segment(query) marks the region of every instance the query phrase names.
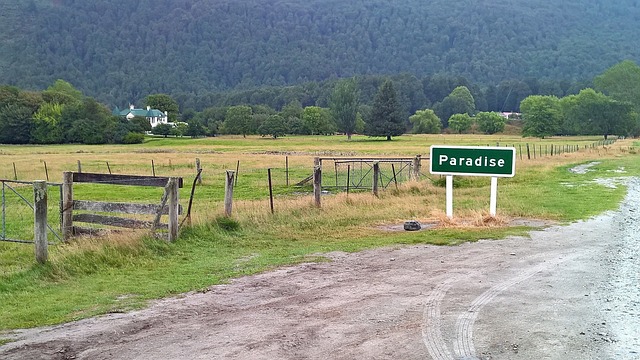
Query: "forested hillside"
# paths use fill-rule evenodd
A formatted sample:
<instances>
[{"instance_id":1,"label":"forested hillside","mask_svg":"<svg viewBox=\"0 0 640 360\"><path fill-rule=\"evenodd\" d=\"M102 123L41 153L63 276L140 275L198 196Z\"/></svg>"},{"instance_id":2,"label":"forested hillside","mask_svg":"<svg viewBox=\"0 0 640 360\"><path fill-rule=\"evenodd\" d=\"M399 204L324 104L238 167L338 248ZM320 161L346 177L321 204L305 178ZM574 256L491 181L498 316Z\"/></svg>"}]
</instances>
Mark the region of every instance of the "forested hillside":
<instances>
[{"instance_id":1,"label":"forested hillside","mask_svg":"<svg viewBox=\"0 0 640 360\"><path fill-rule=\"evenodd\" d=\"M0 82L30 89L44 89L56 79L65 79L90 96L112 106L135 102L152 93L168 93L180 99L228 90L292 84L352 76L408 73L420 77L436 74L463 76L474 82L487 86L513 79L587 80L623 59L640 60L639 22L640 8L637 0L568 0L564 1L526 0L213 0L0 0Z\"/></svg>"}]
</instances>

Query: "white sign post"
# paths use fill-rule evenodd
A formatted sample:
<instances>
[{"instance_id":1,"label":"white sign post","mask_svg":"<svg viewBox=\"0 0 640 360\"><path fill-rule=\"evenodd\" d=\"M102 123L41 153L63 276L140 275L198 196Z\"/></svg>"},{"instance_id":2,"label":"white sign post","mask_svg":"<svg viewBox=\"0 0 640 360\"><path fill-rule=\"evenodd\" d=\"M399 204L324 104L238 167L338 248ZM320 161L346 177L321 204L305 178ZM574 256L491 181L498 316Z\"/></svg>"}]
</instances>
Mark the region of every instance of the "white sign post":
<instances>
[{"instance_id":1,"label":"white sign post","mask_svg":"<svg viewBox=\"0 0 640 360\"><path fill-rule=\"evenodd\" d=\"M491 176L490 214L492 217L496 217L497 203L497 183L498 177L513 177L515 174L515 168L516 150L512 147L484 147L462 146L431 146L430 161L430 173L435 174L446 175L446 213L449 218L453 218L453 175L481 176Z\"/></svg>"}]
</instances>

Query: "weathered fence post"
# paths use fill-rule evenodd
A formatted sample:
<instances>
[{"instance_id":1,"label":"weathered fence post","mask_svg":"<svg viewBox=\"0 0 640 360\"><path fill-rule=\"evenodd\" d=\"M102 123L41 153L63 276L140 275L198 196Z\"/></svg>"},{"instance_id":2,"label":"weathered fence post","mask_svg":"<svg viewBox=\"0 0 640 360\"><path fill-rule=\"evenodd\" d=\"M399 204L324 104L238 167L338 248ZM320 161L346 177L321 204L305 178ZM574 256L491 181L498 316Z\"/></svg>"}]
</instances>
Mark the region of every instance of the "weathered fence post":
<instances>
[{"instance_id":1,"label":"weathered fence post","mask_svg":"<svg viewBox=\"0 0 640 360\"><path fill-rule=\"evenodd\" d=\"M46 180L49 181L49 177L47 165L46 161L44 161L44 166L45 170Z\"/></svg>"},{"instance_id":2,"label":"weathered fence post","mask_svg":"<svg viewBox=\"0 0 640 360\"><path fill-rule=\"evenodd\" d=\"M528 143L526 144L527 154L528 160L531 160L530 148Z\"/></svg>"},{"instance_id":3,"label":"weathered fence post","mask_svg":"<svg viewBox=\"0 0 640 360\"><path fill-rule=\"evenodd\" d=\"M201 167L201 163L199 158L196 158L196 162L197 180L197 184L201 185L202 184Z\"/></svg>"},{"instance_id":4,"label":"weathered fence post","mask_svg":"<svg viewBox=\"0 0 640 360\"><path fill-rule=\"evenodd\" d=\"M179 195L178 191L179 183L177 178L170 178L167 187L169 192L168 199L169 206L168 217L168 241L172 242L176 240L178 236L179 223L178 219L179 207Z\"/></svg>"},{"instance_id":5,"label":"weathered fence post","mask_svg":"<svg viewBox=\"0 0 640 360\"><path fill-rule=\"evenodd\" d=\"M374 196L378 197L379 195L379 184L378 186L380 176L380 172L379 161L378 163L377 161L373 163L373 179L372 192Z\"/></svg>"},{"instance_id":6,"label":"weathered fence post","mask_svg":"<svg viewBox=\"0 0 640 360\"><path fill-rule=\"evenodd\" d=\"M34 191L34 215L35 219L34 226L35 256L37 262L41 264L45 263L48 259L47 225L47 185L46 181L36 181L33 183Z\"/></svg>"},{"instance_id":7,"label":"weathered fence post","mask_svg":"<svg viewBox=\"0 0 640 360\"><path fill-rule=\"evenodd\" d=\"M232 212L233 198L233 192L235 172L227 169L226 174L225 190L224 209L224 215L227 217L231 217Z\"/></svg>"},{"instance_id":8,"label":"weathered fence post","mask_svg":"<svg viewBox=\"0 0 640 360\"><path fill-rule=\"evenodd\" d=\"M237 185L238 180L239 176L239 172L240 160L238 160L236 166L235 176L235 180L234 185Z\"/></svg>"},{"instance_id":9,"label":"weathered fence post","mask_svg":"<svg viewBox=\"0 0 640 360\"><path fill-rule=\"evenodd\" d=\"M63 172L62 199L62 229L63 241L67 242L73 235L73 172Z\"/></svg>"},{"instance_id":10,"label":"weathered fence post","mask_svg":"<svg viewBox=\"0 0 640 360\"><path fill-rule=\"evenodd\" d=\"M18 181L16 180L18 180L16 166L15 161L13 164L14 176L14 180Z\"/></svg>"},{"instance_id":11,"label":"weathered fence post","mask_svg":"<svg viewBox=\"0 0 640 360\"><path fill-rule=\"evenodd\" d=\"M78 172L78 173L82 173L82 169L81 162L80 160L77 160Z\"/></svg>"},{"instance_id":12,"label":"weathered fence post","mask_svg":"<svg viewBox=\"0 0 640 360\"><path fill-rule=\"evenodd\" d=\"M314 165L313 180L314 202L314 203L316 207L320 208L321 206L321 186L322 170L321 165Z\"/></svg>"},{"instance_id":13,"label":"weathered fence post","mask_svg":"<svg viewBox=\"0 0 640 360\"><path fill-rule=\"evenodd\" d=\"M272 183L271 168L268 168L268 181L269 189L270 205L270 209L272 214L274 214L274 203L273 190Z\"/></svg>"},{"instance_id":14,"label":"weathered fence post","mask_svg":"<svg viewBox=\"0 0 640 360\"><path fill-rule=\"evenodd\" d=\"M285 158L285 167L286 181L286 185L288 188L290 184L289 181L289 160L287 155Z\"/></svg>"},{"instance_id":15,"label":"weathered fence post","mask_svg":"<svg viewBox=\"0 0 640 360\"><path fill-rule=\"evenodd\" d=\"M421 155L416 155L414 159L413 159L411 179L416 181L420 181L421 161Z\"/></svg>"}]
</instances>

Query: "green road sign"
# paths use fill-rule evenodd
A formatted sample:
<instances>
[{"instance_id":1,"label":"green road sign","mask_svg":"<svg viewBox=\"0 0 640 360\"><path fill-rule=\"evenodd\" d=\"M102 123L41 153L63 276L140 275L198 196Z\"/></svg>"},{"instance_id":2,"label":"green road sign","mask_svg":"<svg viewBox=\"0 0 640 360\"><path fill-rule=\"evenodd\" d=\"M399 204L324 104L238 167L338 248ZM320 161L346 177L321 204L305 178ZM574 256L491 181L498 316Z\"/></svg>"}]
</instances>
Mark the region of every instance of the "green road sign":
<instances>
[{"instance_id":1,"label":"green road sign","mask_svg":"<svg viewBox=\"0 0 640 360\"><path fill-rule=\"evenodd\" d=\"M430 170L431 174L452 175L483 176L502 177L513 177L515 174L515 159L516 155L515 148L511 147L487 147L465 146L445 146L431 145L430 162Z\"/></svg>"}]
</instances>

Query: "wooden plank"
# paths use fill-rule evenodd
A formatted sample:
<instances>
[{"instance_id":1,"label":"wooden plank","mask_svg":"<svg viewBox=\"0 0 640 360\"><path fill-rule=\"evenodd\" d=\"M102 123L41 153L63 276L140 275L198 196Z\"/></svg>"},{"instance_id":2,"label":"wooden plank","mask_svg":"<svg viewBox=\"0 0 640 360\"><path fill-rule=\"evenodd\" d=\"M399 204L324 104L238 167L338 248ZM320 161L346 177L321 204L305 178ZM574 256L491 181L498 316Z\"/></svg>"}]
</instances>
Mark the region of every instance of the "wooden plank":
<instances>
[{"instance_id":1,"label":"wooden plank","mask_svg":"<svg viewBox=\"0 0 640 360\"><path fill-rule=\"evenodd\" d=\"M153 204L120 203L110 202L87 201L81 200L75 200L73 203L73 210L80 210L98 212L122 213L127 214L150 215L156 215L161 205ZM169 207L165 205L161 214L164 215L168 215L169 211ZM181 205L179 205L178 210L179 214L182 215L183 209Z\"/></svg>"},{"instance_id":2,"label":"wooden plank","mask_svg":"<svg viewBox=\"0 0 640 360\"><path fill-rule=\"evenodd\" d=\"M97 183L117 185L148 186L165 187L169 179L168 177L157 177L149 176L127 175L104 174L94 173L73 173L73 182L84 183ZM178 177L178 187L183 188L183 179Z\"/></svg>"},{"instance_id":3,"label":"wooden plank","mask_svg":"<svg viewBox=\"0 0 640 360\"><path fill-rule=\"evenodd\" d=\"M99 224L109 226L129 228L151 228L153 223L149 221L138 220L134 219L117 217L100 215L92 214L77 214L73 216L73 220L79 222Z\"/></svg>"}]
</instances>

